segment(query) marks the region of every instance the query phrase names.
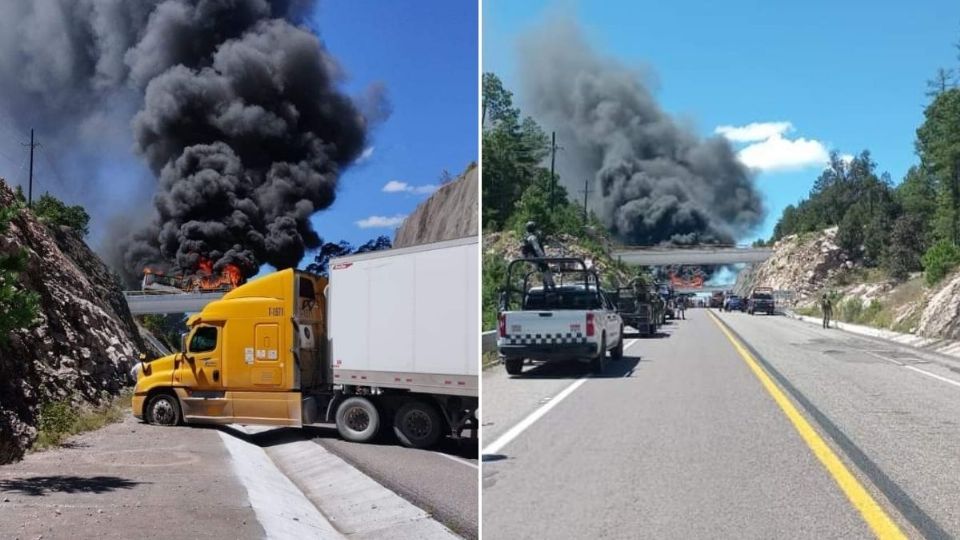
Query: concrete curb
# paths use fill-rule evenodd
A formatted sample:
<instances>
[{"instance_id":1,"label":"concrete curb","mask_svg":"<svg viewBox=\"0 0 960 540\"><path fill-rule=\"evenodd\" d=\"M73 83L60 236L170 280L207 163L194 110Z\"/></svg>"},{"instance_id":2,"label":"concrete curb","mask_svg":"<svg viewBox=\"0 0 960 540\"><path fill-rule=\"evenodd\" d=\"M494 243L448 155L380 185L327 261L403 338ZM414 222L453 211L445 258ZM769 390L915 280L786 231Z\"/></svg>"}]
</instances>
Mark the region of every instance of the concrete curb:
<instances>
[{"instance_id":1,"label":"concrete curb","mask_svg":"<svg viewBox=\"0 0 960 540\"><path fill-rule=\"evenodd\" d=\"M229 447L245 446L246 454L261 454L270 465L256 464L257 469L276 469L268 483L280 484L298 508L308 505L315 511L312 515L304 509L300 514L301 519L308 522L294 524L314 530L312 535L279 536L285 537L353 538L357 539L380 538L443 540L461 538L423 510L404 499L323 447L311 441L303 440L271 445L263 448L221 432L221 436ZM287 498L282 498L282 509L273 510L269 501L260 501L260 509L254 504L252 492L248 486L252 503L263 528L287 533L281 527L290 527L290 523L277 520L274 515L288 514ZM249 435L270 431L275 428L252 426L230 425L230 429ZM246 464L237 465L235 458L234 468L240 476Z\"/></svg>"},{"instance_id":2,"label":"concrete curb","mask_svg":"<svg viewBox=\"0 0 960 540\"><path fill-rule=\"evenodd\" d=\"M945 339L926 338L912 334L903 333L861 325L836 321L832 321L832 327L850 333L879 339L939 354L956 359L960 359L960 341ZM784 315L811 324L822 326L822 319L798 314L790 310L785 310Z\"/></svg>"}]
</instances>

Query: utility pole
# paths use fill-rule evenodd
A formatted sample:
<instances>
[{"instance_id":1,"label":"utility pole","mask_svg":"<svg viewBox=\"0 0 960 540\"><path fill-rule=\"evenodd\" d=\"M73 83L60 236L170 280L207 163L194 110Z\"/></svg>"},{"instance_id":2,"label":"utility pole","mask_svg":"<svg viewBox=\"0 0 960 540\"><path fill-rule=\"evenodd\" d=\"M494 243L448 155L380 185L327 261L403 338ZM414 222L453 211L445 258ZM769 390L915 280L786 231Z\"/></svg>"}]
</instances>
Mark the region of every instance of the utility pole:
<instances>
[{"instance_id":1,"label":"utility pole","mask_svg":"<svg viewBox=\"0 0 960 540\"><path fill-rule=\"evenodd\" d=\"M557 150L561 148L556 145L556 134L553 130L551 138L551 154L550 177L550 208L553 212L555 205L555 189L556 183L555 172L555 155Z\"/></svg>"},{"instance_id":2,"label":"utility pole","mask_svg":"<svg viewBox=\"0 0 960 540\"><path fill-rule=\"evenodd\" d=\"M584 184L584 188L580 191L584 194L583 213L584 225L588 224L587 223L588 215L588 198L589 194L593 191L589 186L589 178L586 178Z\"/></svg>"},{"instance_id":3,"label":"utility pole","mask_svg":"<svg viewBox=\"0 0 960 540\"><path fill-rule=\"evenodd\" d=\"M34 143L34 129L31 129L30 136L30 145L24 144L24 146L29 146L30 150L29 170L28 191L28 207L32 207L32 189L33 181L34 149L40 146L39 143Z\"/></svg>"}]
</instances>

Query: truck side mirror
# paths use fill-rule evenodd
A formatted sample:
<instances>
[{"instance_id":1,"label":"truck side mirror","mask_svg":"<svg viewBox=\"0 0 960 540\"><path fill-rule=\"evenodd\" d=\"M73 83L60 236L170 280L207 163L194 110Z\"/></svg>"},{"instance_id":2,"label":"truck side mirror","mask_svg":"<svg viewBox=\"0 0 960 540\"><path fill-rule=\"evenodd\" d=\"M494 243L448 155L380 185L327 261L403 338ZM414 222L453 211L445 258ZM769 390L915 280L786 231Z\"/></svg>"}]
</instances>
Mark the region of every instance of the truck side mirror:
<instances>
[{"instance_id":1,"label":"truck side mirror","mask_svg":"<svg viewBox=\"0 0 960 540\"><path fill-rule=\"evenodd\" d=\"M508 293L505 291L501 291L499 295L499 307L500 311L507 311Z\"/></svg>"},{"instance_id":2,"label":"truck side mirror","mask_svg":"<svg viewBox=\"0 0 960 540\"><path fill-rule=\"evenodd\" d=\"M181 350L180 352L185 355L186 355L187 351L187 342L188 332L187 334L186 332L181 334Z\"/></svg>"}]
</instances>

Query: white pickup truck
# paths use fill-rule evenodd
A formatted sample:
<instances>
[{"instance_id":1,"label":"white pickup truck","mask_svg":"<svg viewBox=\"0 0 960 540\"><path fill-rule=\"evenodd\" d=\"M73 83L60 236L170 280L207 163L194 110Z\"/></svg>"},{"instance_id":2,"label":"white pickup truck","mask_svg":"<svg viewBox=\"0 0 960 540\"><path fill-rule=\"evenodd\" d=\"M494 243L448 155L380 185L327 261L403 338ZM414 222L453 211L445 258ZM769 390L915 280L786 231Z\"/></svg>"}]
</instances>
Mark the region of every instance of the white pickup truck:
<instances>
[{"instance_id":1,"label":"white pickup truck","mask_svg":"<svg viewBox=\"0 0 960 540\"><path fill-rule=\"evenodd\" d=\"M595 272L587 269L581 259L521 259L511 263L508 269L508 284L501 297L501 310L498 316L498 352L509 375L522 374L524 360L550 361L572 359L589 362L594 372L604 371L608 350L612 359L617 360L623 357L623 321L611 302L599 287L599 280ZM525 263L537 265L567 264L567 269L561 271L564 276L570 272L569 265L580 264L582 276L571 283L559 283L552 287L536 286L530 287L531 276L538 274L539 270L526 274L521 288L513 284L512 275L518 263ZM516 309L509 309L511 293L519 297Z\"/></svg>"}]
</instances>

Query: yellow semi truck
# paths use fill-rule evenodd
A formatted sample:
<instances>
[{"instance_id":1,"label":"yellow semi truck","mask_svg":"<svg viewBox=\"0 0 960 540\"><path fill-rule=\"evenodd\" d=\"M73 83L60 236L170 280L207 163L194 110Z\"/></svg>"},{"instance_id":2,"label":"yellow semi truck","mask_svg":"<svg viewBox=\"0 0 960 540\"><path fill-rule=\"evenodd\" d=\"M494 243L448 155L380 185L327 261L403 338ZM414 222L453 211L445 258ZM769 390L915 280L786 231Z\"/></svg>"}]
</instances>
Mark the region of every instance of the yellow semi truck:
<instances>
[{"instance_id":1,"label":"yellow semi truck","mask_svg":"<svg viewBox=\"0 0 960 540\"><path fill-rule=\"evenodd\" d=\"M299 426L334 424L346 440L369 442L390 427L403 444L414 447L430 447L443 435L477 437L479 329L478 249L476 236L463 239L339 258L330 262L330 279L290 268L253 280L231 291L188 319L189 331L182 337L181 352L141 364L132 404L134 416L147 422L162 425L200 423Z\"/></svg>"}]
</instances>

